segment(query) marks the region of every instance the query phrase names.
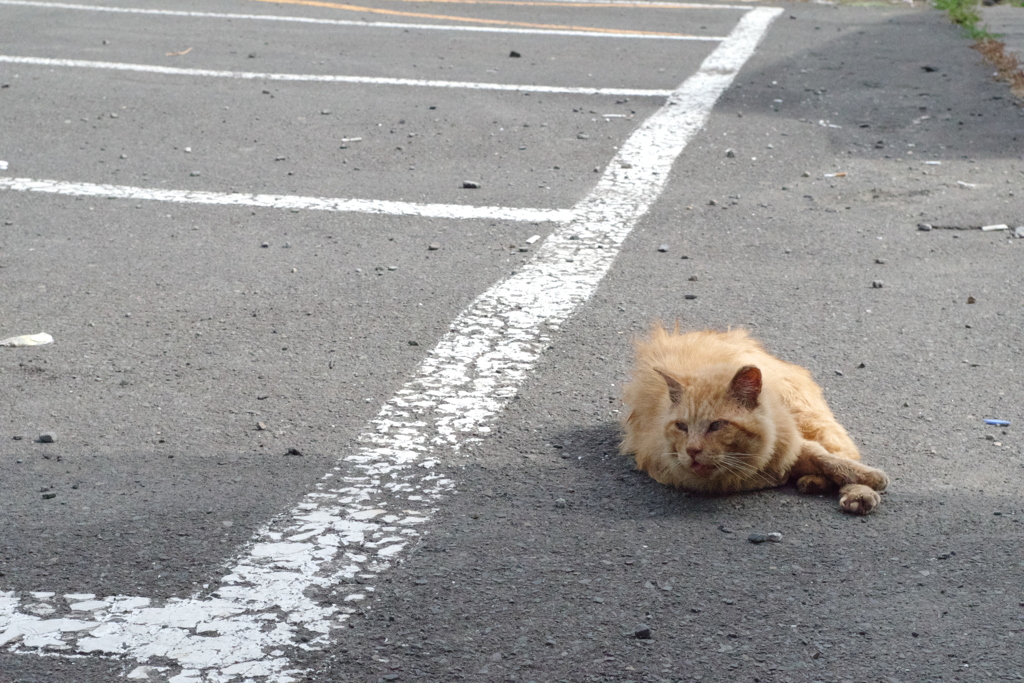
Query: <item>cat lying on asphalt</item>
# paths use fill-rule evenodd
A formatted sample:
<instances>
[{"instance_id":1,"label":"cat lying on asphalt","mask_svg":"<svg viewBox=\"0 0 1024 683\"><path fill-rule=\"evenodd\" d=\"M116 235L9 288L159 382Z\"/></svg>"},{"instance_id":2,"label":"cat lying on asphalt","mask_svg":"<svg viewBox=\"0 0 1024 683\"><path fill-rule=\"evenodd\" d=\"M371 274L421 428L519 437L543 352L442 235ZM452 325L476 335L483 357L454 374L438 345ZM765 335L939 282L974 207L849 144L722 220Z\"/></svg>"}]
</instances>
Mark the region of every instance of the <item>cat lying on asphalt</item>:
<instances>
[{"instance_id":1,"label":"cat lying on asphalt","mask_svg":"<svg viewBox=\"0 0 1024 683\"><path fill-rule=\"evenodd\" d=\"M806 369L774 358L743 330L673 333L659 325L654 328L649 339L637 343L635 369L622 397L629 410L623 424L625 433L620 452L635 454L636 465L663 484L698 492L718 494L775 487L793 480L802 493L823 493L838 489L841 510L862 516L873 512L890 480L883 471L861 464L858 449L830 411L821 390Z\"/></svg>"}]
</instances>

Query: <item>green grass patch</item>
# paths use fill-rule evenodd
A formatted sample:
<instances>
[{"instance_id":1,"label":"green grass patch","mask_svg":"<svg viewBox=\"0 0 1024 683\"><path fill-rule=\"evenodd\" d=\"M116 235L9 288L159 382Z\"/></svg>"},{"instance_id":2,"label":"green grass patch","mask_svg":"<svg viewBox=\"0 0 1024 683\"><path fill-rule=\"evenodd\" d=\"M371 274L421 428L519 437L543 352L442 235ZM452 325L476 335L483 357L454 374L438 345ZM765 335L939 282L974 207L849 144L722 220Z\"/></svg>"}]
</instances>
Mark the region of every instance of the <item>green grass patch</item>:
<instances>
[{"instance_id":1,"label":"green grass patch","mask_svg":"<svg viewBox=\"0 0 1024 683\"><path fill-rule=\"evenodd\" d=\"M980 16L977 11L978 4L977 0L935 0L934 4L937 8L947 12L952 22L963 27L968 36L977 41L996 38L995 36L979 26Z\"/></svg>"}]
</instances>

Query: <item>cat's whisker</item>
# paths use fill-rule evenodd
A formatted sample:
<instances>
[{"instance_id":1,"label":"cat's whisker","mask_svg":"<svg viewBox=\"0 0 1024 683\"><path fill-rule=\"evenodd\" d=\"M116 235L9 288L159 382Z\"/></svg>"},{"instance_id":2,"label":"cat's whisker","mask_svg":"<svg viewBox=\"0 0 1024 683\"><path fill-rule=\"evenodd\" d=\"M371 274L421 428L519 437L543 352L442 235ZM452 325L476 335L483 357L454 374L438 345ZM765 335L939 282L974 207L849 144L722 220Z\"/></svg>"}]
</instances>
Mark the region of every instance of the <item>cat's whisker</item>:
<instances>
[{"instance_id":1,"label":"cat's whisker","mask_svg":"<svg viewBox=\"0 0 1024 683\"><path fill-rule=\"evenodd\" d=\"M736 470L758 475L760 476L764 476L761 469L745 461L725 458L722 462L727 462Z\"/></svg>"},{"instance_id":2,"label":"cat's whisker","mask_svg":"<svg viewBox=\"0 0 1024 683\"><path fill-rule=\"evenodd\" d=\"M730 458L721 458L720 463L733 471L749 473L753 473L757 472L757 469L748 463L738 460Z\"/></svg>"},{"instance_id":3,"label":"cat's whisker","mask_svg":"<svg viewBox=\"0 0 1024 683\"><path fill-rule=\"evenodd\" d=\"M732 454L720 454L721 460L742 469L753 470L751 471L758 469L750 463L742 459L730 456Z\"/></svg>"},{"instance_id":4,"label":"cat's whisker","mask_svg":"<svg viewBox=\"0 0 1024 683\"><path fill-rule=\"evenodd\" d=\"M748 461L749 453L727 451L716 455L716 461L710 465L721 475L730 475L740 479L758 481L769 487L777 485L777 482L763 473L754 465ZM681 457L677 451L668 451L661 454L669 472L691 471L685 458Z\"/></svg>"},{"instance_id":5,"label":"cat's whisker","mask_svg":"<svg viewBox=\"0 0 1024 683\"><path fill-rule=\"evenodd\" d=\"M759 474L755 472L753 473L738 469L732 464L726 462L722 462L719 467L719 471L737 478L741 480L750 480L759 478Z\"/></svg>"},{"instance_id":6,"label":"cat's whisker","mask_svg":"<svg viewBox=\"0 0 1024 683\"><path fill-rule=\"evenodd\" d=\"M750 463L738 458L727 456L746 455L748 454L739 454L723 453L720 461L725 468L734 473L761 481L767 485L772 486L776 485L776 482Z\"/></svg>"}]
</instances>

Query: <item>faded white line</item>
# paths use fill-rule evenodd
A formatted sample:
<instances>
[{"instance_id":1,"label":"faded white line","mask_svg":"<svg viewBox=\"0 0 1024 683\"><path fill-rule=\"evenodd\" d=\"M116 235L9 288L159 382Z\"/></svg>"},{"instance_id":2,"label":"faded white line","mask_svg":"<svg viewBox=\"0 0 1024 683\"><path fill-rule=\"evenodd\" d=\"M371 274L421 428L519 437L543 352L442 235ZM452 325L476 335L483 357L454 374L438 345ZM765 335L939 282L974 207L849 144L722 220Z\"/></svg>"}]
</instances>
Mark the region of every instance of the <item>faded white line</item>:
<instances>
[{"instance_id":1,"label":"faded white line","mask_svg":"<svg viewBox=\"0 0 1024 683\"><path fill-rule=\"evenodd\" d=\"M570 220L574 215L572 210L461 205L457 204L424 204L395 201L310 197L306 196L232 193L221 193L205 191L171 190L26 178L0 178L0 190L7 190L102 198L156 201L178 203L256 207L273 209L308 210L463 219L492 219L529 222L562 221Z\"/></svg>"},{"instance_id":2,"label":"faded white line","mask_svg":"<svg viewBox=\"0 0 1024 683\"><path fill-rule=\"evenodd\" d=\"M616 88L570 87L413 79L310 74L289 74L181 68L129 63L0 55L0 63L6 63L67 68L82 68L150 73L160 75L225 78L231 79L377 85L387 85L478 90L636 97L666 97L672 94L672 90L659 90Z\"/></svg>"},{"instance_id":3,"label":"faded white line","mask_svg":"<svg viewBox=\"0 0 1024 683\"><path fill-rule=\"evenodd\" d=\"M394 22L374 22L271 15L219 13L83 5L66 3L52 3L17 0L0 0L0 5L13 5L71 10L78 10L127 14L166 16L206 19L254 20L342 26L364 28L408 29L489 33L497 33L630 39L710 41L721 41L724 37L702 36L674 36L621 33L601 33L589 31L468 26L444 24L421 24ZM749 11L750 7L722 5L677 5L665 3L659 6L672 9L727 9Z\"/></svg>"},{"instance_id":4,"label":"faded white line","mask_svg":"<svg viewBox=\"0 0 1024 683\"><path fill-rule=\"evenodd\" d=\"M442 460L486 436L494 419L512 398L561 324L588 299L612 264L623 241L661 193L677 156L705 123L715 103L749 57L780 9L759 7L747 14L719 47L667 102L629 137L593 189L574 209L577 217L554 230L520 272L489 289L464 310L408 383L384 406L361 437L358 451L343 458L293 510L268 524L213 591L156 605L145 598L78 596L0 593L0 643L18 652L51 649L121 656L145 665L154 657L162 667L174 663L172 683L226 683L237 675L288 683L305 674L286 657L286 649L314 650L329 645L332 630L340 627L372 592L380 573L392 566L403 549L420 535L418 526L430 519L455 484L438 470Z\"/></svg>"}]
</instances>

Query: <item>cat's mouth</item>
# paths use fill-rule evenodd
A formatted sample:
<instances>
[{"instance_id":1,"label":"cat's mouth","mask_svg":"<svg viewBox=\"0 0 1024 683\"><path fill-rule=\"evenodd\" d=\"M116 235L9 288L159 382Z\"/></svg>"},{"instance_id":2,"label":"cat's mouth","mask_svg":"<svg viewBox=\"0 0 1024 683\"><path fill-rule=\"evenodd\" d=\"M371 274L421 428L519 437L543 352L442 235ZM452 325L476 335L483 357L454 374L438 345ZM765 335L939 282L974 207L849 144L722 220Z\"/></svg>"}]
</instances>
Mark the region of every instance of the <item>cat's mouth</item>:
<instances>
[{"instance_id":1,"label":"cat's mouth","mask_svg":"<svg viewBox=\"0 0 1024 683\"><path fill-rule=\"evenodd\" d=\"M716 468L710 464L697 462L693 461L690 466L693 473L700 476L706 476L714 472Z\"/></svg>"}]
</instances>

